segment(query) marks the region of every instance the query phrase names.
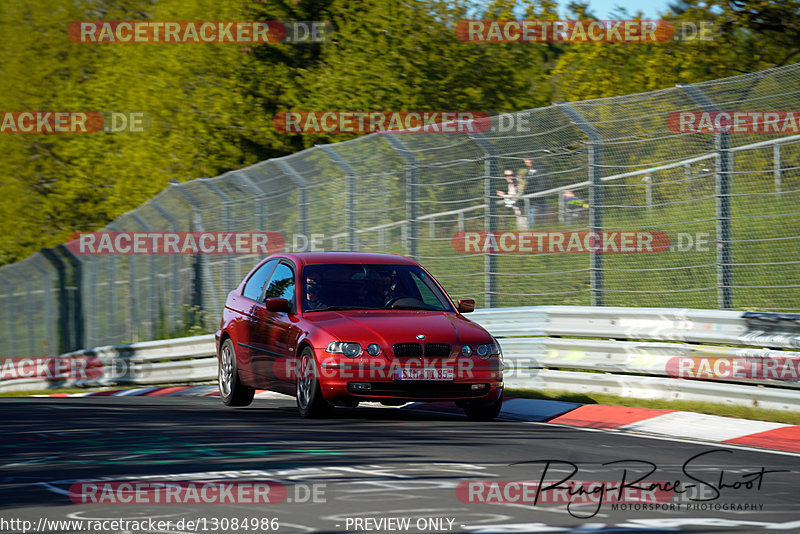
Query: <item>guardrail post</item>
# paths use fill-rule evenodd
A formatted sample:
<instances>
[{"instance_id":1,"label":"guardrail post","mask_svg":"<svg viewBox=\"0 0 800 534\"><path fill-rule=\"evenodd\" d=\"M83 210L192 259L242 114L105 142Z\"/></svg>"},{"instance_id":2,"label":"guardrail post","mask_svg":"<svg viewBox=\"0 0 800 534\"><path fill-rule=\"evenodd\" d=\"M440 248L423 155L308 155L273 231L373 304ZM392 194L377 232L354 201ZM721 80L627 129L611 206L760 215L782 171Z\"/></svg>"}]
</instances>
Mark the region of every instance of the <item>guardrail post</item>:
<instances>
[{"instance_id":1,"label":"guardrail post","mask_svg":"<svg viewBox=\"0 0 800 534\"><path fill-rule=\"evenodd\" d=\"M484 153L484 200L486 208L485 213L485 230L491 234L495 234L497 229L497 219L496 214L497 208L494 201L495 197L495 179L499 177L498 153L494 146L480 133L474 133L469 136ZM496 306L497 280L497 255L495 251L485 252L484 258L485 282L485 306L491 308Z\"/></svg>"},{"instance_id":2,"label":"guardrail post","mask_svg":"<svg viewBox=\"0 0 800 534\"><path fill-rule=\"evenodd\" d=\"M407 245L407 252L408 256L416 261L418 258L418 216L417 187L418 181L418 159L395 134L387 133L382 136L399 155L407 162L406 171L406 218L408 221L408 228L404 224L401 228L402 242Z\"/></svg>"},{"instance_id":3,"label":"guardrail post","mask_svg":"<svg viewBox=\"0 0 800 534\"><path fill-rule=\"evenodd\" d=\"M346 198L346 225L348 237L348 243L347 250L356 252L359 248L357 229L357 224L355 214L355 177L357 174L353 167L339 155L331 145L316 145L345 173L346 185L346 190L345 194Z\"/></svg>"},{"instance_id":4,"label":"guardrail post","mask_svg":"<svg viewBox=\"0 0 800 534\"><path fill-rule=\"evenodd\" d=\"M595 127L591 124L570 103L554 103L589 139L588 148L588 159L590 190L589 195L589 207L590 229L596 235L601 235L603 230L602 213L604 202L602 184L602 153L603 141L602 137ZM604 280L602 247L598 247L590 253L590 277L591 302L592 306L604 306Z\"/></svg>"},{"instance_id":5,"label":"guardrail post","mask_svg":"<svg viewBox=\"0 0 800 534\"><path fill-rule=\"evenodd\" d=\"M730 310L733 306L732 283L733 285L731 243L730 180L733 169L733 157L730 151L730 134L726 132L714 133L717 156L717 165L715 177L716 200L717 263L718 308ZM718 106L712 102L699 86L691 84L678 84L694 102L706 111L713 112L719 111Z\"/></svg>"},{"instance_id":6,"label":"guardrail post","mask_svg":"<svg viewBox=\"0 0 800 534\"><path fill-rule=\"evenodd\" d=\"M273 161L294 183L298 188L298 219L297 224L299 234L310 240L307 189L308 183L306 179L299 173L283 158L274 160Z\"/></svg>"}]
</instances>

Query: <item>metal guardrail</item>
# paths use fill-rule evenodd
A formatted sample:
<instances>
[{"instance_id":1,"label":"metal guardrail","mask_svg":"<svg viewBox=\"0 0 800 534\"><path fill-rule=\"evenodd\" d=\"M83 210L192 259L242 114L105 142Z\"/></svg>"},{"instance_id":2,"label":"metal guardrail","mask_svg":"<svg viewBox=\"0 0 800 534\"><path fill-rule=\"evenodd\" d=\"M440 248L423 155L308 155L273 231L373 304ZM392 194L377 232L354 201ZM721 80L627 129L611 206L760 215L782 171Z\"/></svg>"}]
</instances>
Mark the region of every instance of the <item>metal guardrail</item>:
<instances>
[{"instance_id":1,"label":"metal guardrail","mask_svg":"<svg viewBox=\"0 0 800 534\"><path fill-rule=\"evenodd\" d=\"M487 328L501 343L505 357L507 387L564 390L576 393L603 393L649 399L710 401L783 410L800 410L800 377L792 374L800 367L800 352L786 349L800 348L800 315L691 309L543 306L476 310L469 318ZM208 382L216 379L217 368L213 335L96 348L64 354L58 358L91 358L102 367L102 375L89 380L56 381L26 378L0 381L0 391L82 386L133 385ZM672 378L670 363L675 357L714 362L718 359L739 360L758 365L768 362L789 363L781 377L779 368L773 378L742 378L734 380Z\"/></svg>"},{"instance_id":2,"label":"metal guardrail","mask_svg":"<svg viewBox=\"0 0 800 534\"><path fill-rule=\"evenodd\" d=\"M81 365L65 365L66 368L77 369L68 379L63 380L34 377L0 381L0 392L34 390L56 388L146 385L205 382L217 380L217 364L213 334L165 340L142 342L132 344L100 347L62 354L55 359L80 361Z\"/></svg>"}]
</instances>

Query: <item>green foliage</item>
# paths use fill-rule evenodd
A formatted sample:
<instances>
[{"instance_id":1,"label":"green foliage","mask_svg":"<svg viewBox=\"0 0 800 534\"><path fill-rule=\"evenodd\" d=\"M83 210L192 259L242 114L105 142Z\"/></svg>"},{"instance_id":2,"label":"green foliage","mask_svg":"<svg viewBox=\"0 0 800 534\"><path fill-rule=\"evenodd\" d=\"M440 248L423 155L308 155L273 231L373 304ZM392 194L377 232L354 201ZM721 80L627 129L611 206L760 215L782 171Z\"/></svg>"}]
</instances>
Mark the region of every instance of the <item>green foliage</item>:
<instances>
[{"instance_id":1,"label":"green foliage","mask_svg":"<svg viewBox=\"0 0 800 534\"><path fill-rule=\"evenodd\" d=\"M150 127L143 133L101 133L80 135L0 134L0 264L18 261L40 248L64 242L72 232L95 230L158 193L172 180L183 181L221 173L318 144L347 139L347 135L290 135L277 132L271 122L275 112L291 109L509 111L545 106L553 100L574 100L619 95L709 79L794 62L800 53L800 13L797 2L736 2L684 0L665 16L670 20L714 20L721 29L714 41L634 45L622 44L462 43L453 30L463 18L535 18L594 17L586 3L575 1L560 6L550 0L473 2L465 0L276 0L217 2L210 0L6 0L0 4L0 110L71 110L144 111ZM331 22L335 30L329 42L313 44L82 44L69 41L68 24L82 20L145 20L315 20ZM446 199L447 186L427 191L435 199ZM393 190L403 176L386 176L384 181ZM322 186L319 195L331 194Z\"/></svg>"}]
</instances>

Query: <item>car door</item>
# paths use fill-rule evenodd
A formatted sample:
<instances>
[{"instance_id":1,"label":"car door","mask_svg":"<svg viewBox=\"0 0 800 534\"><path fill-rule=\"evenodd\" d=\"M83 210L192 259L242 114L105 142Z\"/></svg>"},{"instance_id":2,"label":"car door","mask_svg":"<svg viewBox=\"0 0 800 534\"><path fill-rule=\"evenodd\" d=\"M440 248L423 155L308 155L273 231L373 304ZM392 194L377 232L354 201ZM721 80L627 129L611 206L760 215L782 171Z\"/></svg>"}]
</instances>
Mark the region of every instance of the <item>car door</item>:
<instances>
[{"instance_id":1,"label":"car door","mask_svg":"<svg viewBox=\"0 0 800 534\"><path fill-rule=\"evenodd\" d=\"M279 260L270 260L255 270L245 283L241 296L235 296L230 299L228 304L237 314L239 318L235 322L231 333L237 344L235 348L237 359L238 372L246 384L259 385L259 377L253 374L253 359L254 355L253 340L257 338L256 330L257 320L257 308L264 305L261 299L271 274Z\"/></svg>"},{"instance_id":2,"label":"car door","mask_svg":"<svg viewBox=\"0 0 800 534\"><path fill-rule=\"evenodd\" d=\"M282 260L275 268L266 286L261 303L257 306L256 315L255 337L252 341L254 350L253 361L254 372L260 374L269 389L283 392L291 378L287 376L287 369L293 355L293 347L290 343L292 324L291 318L296 307L295 291L296 283L294 266L287 260ZM268 298L284 298L289 302L290 310L278 312L269 311L264 303ZM292 387L290 393L294 393Z\"/></svg>"}]
</instances>

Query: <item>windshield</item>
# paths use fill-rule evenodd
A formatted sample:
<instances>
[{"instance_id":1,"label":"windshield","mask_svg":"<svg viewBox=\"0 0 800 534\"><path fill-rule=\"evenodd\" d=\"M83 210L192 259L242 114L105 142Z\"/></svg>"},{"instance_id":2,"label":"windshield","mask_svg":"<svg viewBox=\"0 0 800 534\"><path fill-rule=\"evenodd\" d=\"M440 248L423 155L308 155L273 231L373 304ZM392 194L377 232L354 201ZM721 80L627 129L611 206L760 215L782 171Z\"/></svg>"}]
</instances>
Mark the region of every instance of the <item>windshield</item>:
<instances>
[{"instance_id":1,"label":"windshield","mask_svg":"<svg viewBox=\"0 0 800 534\"><path fill-rule=\"evenodd\" d=\"M447 297L430 276L420 267L413 265L370 264L319 264L305 266L303 270L303 311L348 310L379 310L390 309L454 311Z\"/></svg>"}]
</instances>

